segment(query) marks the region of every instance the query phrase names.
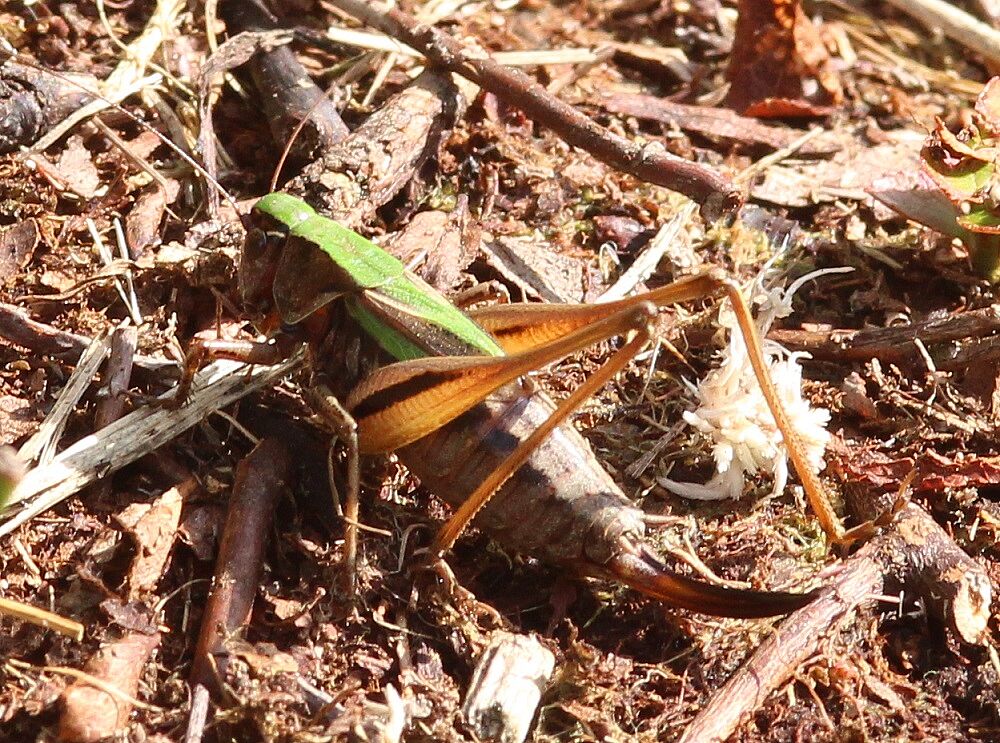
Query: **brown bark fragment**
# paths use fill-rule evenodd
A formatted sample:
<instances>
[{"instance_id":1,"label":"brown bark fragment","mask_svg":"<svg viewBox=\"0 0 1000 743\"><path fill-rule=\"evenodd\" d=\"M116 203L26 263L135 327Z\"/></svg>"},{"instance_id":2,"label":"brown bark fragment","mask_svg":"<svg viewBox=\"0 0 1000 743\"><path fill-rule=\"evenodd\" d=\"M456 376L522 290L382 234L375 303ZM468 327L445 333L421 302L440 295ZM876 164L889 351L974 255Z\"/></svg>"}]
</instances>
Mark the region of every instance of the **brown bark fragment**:
<instances>
[{"instance_id":1,"label":"brown bark fragment","mask_svg":"<svg viewBox=\"0 0 1000 743\"><path fill-rule=\"evenodd\" d=\"M458 105L458 93L448 78L433 72L425 72L411 85L391 98L346 139L327 150L322 157L304 168L300 175L288 183L285 190L306 200L325 215L349 227L361 225L411 180L425 159L437 151L438 138Z\"/></svg>"},{"instance_id":2,"label":"brown bark fragment","mask_svg":"<svg viewBox=\"0 0 1000 743\"><path fill-rule=\"evenodd\" d=\"M124 697L135 697L142 672L148 659L160 642L159 634L149 635L132 633L125 636L103 647L88 661L85 670L88 674L108 683L122 693L119 697L82 679L75 681L64 693L62 699L63 707L58 734L59 740L68 743L89 743L110 737L127 724L133 706Z\"/></svg>"},{"instance_id":3,"label":"brown bark fragment","mask_svg":"<svg viewBox=\"0 0 1000 743\"><path fill-rule=\"evenodd\" d=\"M241 631L249 618L263 565L263 555L275 502L289 480L291 461L287 449L275 439L264 439L238 466L225 527L221 541L213 585L206 607L190 677L192 685L201 685L217 692L222 690L217 682L225 669L228 639Z\"/></svg>"}]
</instances>

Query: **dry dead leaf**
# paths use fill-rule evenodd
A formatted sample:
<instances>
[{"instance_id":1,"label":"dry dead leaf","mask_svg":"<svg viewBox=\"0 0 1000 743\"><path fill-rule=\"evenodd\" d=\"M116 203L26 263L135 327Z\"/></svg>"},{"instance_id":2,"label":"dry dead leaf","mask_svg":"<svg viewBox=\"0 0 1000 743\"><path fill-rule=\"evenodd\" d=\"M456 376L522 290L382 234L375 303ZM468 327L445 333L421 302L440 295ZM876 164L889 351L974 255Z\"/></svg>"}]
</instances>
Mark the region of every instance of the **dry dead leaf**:
<instances>
[{"instance_id":1,"label":"dry dead leaf","mask_svg":"<svg viewBox=\"0 0 1000 743\"><path fill-rule=\"evenodd\" d=\"M738 4L739 15L727 76L731 86L725 102L729 107L744 114L768 118L824 115L826 106L838 104L843 99L843 91L818 30L802 9L800 0L740 0Z\"/></svg>"},{"instance_id":2,"label":"dry dead leaf","mask_svg":"<svg viewBox=\"0 0 1000 743\"><path fill-rule=\"evenodd\" d=\"M803 207L822 202L832 202L842 198L850 198L862 201L870 200L867 190L887 173L900 170L917 170L920 166L920 150L924 138L922 134L905 130L894 134L887 143L871 146L845 134L843 138L843 148L830 159L801 161L770 166L765 172L763 180L752 187L752 196L757 199L788 207ZM876 213L884 218L896 216L886 206Z\"/></svg>"},{"instance_id":3,"label":"dry dead leaf","mask_svg":"<svg viewBox=\"0 0 1000 743\"><path fill-rule=\"evenodd\" d=\"M128 573L129 597L135 598L155 588L163 574L179 524L183 500L182 485L166 491L153 504L131 504L116 518L134 538L136 545L136 555Z\"/></svg>"},{"instance_id":4,"label":"dry dead leaf","mask_svg":"<svg viewBox=\"0 0 1000 743\"><path fill-rule=\"evenodd\" d=\"M160 240L160 226L167 204L173 203L179 192L179 183L171 178L167 182L167 189L155 181L143 189L125 220L125 229L126 239L135 260L141 257L146 250Z\"/></svg>"},{"instance_id":5,"label":"dry dead leaf","mask_svg":"<svg viewBox=\"0 0 1000 743\"><path fill-rule=\"evenodd\" d=\"M101 185L101 179L90 152L85 147L80 136L71 136L67 141L66 147L55 167L59 176L63 179L65 187L85 199L91 199L96 195Z\"/></svg>"},{"instance_id":6,"label":"dry dead leaf","mask_svg":"<svg viewBox=\"0 0 1000 743\"><path fill-rule=\"evenodd\" d=\"M15 276L18 270L22 269L30 262L36 248L40 241L41 237L37 222L33 219L28 219L0 229L0 282L6 282Z\"/></svg>"},{"instance_id":7,"label":"dry dead leaf","mask_svg":"<svg viewBox=\"0 0 1000 743\"><path fill-rule=\"evenodd\" d=\"M14 396L5 395L0 397L0 444L14 445L19 441L36 432L40 424L34 407L29 400Z\"/></svg>"}]
</instances>

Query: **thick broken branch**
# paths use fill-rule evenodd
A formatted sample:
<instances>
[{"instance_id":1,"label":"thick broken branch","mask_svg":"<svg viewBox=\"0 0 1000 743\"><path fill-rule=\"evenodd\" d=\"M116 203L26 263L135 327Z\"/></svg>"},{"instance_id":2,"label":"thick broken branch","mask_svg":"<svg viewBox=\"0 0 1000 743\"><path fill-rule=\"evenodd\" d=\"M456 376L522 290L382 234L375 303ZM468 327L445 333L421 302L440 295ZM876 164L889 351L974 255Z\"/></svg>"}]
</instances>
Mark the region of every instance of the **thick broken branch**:
<instances>
[{"instance_id":1,"label":"thick broken branch","mask_svg":"<svg viewBox=\"0 0 1000 743\"><path fill-rule=\"evenodd\" d=\"M284 144L305 119L305 123L296 137L293 152L304 159L312 154L321 154L346 137L349 132L332 101L313 82L288 44L256 52L247 65L258 89L264 113L271 125L272 132L277 143ZM231 34L247 31L276 31L281 27L276 18L257 0L241 0L221 3L220 12Z\"/></svg>"},{"instance_id":2,"label":"thick broken branch","mask_svg":"<svg viewBox=\"0 0 1000 743\"><path fill-rule=\"evenodd\" d=\"M681 740L685 743L713 743L727 740L773 692L798 672L804 662L818 652L836 629L836 624L847 619L851 612L875 604L876 597L899 588L924 600L926 606L966 643L980 643L989 620L992 591L989 577L921 507L909 503L900 513L895 524L851 557L839 570L831 585L817 600L791 615L757 650L751 659L717 692L687 728ZM875 514L885 503L877 498L861 497L854 500L860 518Z\"/></svg>"},{"instance_id":3,"label":"thick broken branch","mask_svg":"<svg viewBox=\"0 0 1000 743\"><path fill-rule=\"evenodd\" d=\"M930 318L908 325L874 329L813 331L799 330L772 330L767 337L794 351L807 351L816 359L841 361L846 360L864 361L873 358L896 364L919 358L915 341L919 340L926 346L985 336L1000 331L1000 304L985 308L961 313L943 318ZM935 364L942 369L956 368L952 359L935 357Z\"/></svg>"},{"instance_id":4,"label":"thick broken branch","mask_svg":"<svg viewBox=\"0 0 1000 743\"><path fill-rule=\"evenodd\" d=\"M300 175L288 184L285 190L303 198L331 218L349 227L361 224L409 182L427 157L437 152L438 135L447 128L458 105L458 92L446 77L426 71L410 86L391 98L347 138L329 150L318 160L305 167Z\"/></svg>"}]
</instances>

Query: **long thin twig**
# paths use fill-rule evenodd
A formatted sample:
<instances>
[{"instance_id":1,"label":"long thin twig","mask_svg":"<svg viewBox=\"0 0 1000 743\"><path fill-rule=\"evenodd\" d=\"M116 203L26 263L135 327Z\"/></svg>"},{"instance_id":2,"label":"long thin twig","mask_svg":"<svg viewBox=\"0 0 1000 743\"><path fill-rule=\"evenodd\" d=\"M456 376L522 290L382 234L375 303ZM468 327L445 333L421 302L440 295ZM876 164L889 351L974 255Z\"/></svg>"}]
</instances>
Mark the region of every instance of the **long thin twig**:
<instances>
[{"instance_id":1,"label":"long thin twig","mask_svg":"<svg viewBox=\"0 0 1000 743\"><path fill-rule=\"evenodd\" d=\"M712 170L669 154L659 145L640 146L607 130L573 107L548 93L545 88L523 72L498 64L490 58L472 58L458 41L439 29L420 23L413 17L399 10L360 0L329 0L332 4L367 24L402 41L421 52L433 63L462 76L523 110L527 115L556 132L570 144L588 152L600 161L643 180L678 191L700 204L703 216L711 220L735 210L741 202L739 191L727 178Z\"/></svg>"}]
</instances>

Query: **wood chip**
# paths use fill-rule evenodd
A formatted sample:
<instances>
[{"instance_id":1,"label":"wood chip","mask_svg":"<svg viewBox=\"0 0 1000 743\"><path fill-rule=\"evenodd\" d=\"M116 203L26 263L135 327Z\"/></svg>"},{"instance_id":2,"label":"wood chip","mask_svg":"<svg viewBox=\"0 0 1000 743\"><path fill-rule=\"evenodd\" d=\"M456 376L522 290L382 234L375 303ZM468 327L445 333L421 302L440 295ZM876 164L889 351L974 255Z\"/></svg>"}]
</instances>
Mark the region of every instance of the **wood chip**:
<instances>
[{"instance_id":1,"label":"wood chip","mask_svg":"<svg viewBox=\"0 0 1000 743\"><path fill-rule=\"evenodd\" d=\"M503 278L521 288L527 296L549 302L568 303L577 303L583 300L583 272L579 261L558 254L540 240L531 238L501 237L483 244L483 251L487 262L500 273Z\"/></svg>"},{"instance_id":2,"label":"wood chip","mask_svg":"<svg viewBox=\"0 0 1000 743\"><path fill-rule=\"evenodd\" d=\"M520 743L526 739L541 696L554 670L555 657L534 637L497 631L478 661L462 711L464 718L478 739L508 743Z\"/></svg>"}]
</instances>

